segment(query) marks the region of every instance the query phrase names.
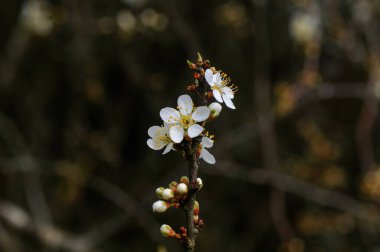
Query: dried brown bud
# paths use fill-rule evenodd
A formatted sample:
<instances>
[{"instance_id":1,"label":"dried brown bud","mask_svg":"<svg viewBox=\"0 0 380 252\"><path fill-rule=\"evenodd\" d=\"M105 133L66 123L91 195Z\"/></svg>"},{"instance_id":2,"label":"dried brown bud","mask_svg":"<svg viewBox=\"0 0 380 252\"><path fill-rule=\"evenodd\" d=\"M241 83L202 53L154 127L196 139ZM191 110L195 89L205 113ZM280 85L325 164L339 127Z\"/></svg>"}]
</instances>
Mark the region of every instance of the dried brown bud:
<instances>
[{"instance_id":1,"label":"dried brown bud","mask_svg":"<svg viewBox=\"0 0 380 252\"><path fill-rule=\"evenodd\" d=\"M204 226L204 222L203 219L199 219L197 223L197 227L200 231Z\"/></svg>"},{"instance_id":2,"label":"dried brown bud","mask_svg":"<svg viewBox=\"0 0 380 252\"><path fill-rule=\"evenodd\" d=\"M182 176L180 179L180 183L185 183L183 184L189 185L189 178L186 176Z\"/></svg>"},{"instance_id":3,"label":"dried brown bud","mask_svg":"<svg viewBox=\"0 0 380 252\"><path fill-rule=\"evenodd\" d=\"M202 76L198 73L196 72L195 71L193 75L195 79L200 79L201 77Z\"/></svg>"},{"instance_id":4,"label":"dried brown bud","mask_svg":"<svg viewBox=\"0 0 380 252\"><path fill-rule=\"evenodd\" d=\"M207 100L211 100L209 99L213 98L213 94L212 91L208 91L206 96Z\"/></svg>"},{"instance_id":5,"label":"dried brown bud","mask_svg":"<svg viewBox=\"0 0 380 252\"><path fill-rule=\"evenodd\" d=\"M192 84L188 86L187 89L188 92L196 92L197 88L196 84Z\"/></svg>"},{"instance_id":6,"label":"dried brown bud","mask_svg":"<svg viewBox=\"0 0 380 252\"><path fill-rule=\"evenodd\" d=\"M207 69L210 68L210 62L211 61L207 60L203 62L203 68Z\"/></svg>"}]
</instances>

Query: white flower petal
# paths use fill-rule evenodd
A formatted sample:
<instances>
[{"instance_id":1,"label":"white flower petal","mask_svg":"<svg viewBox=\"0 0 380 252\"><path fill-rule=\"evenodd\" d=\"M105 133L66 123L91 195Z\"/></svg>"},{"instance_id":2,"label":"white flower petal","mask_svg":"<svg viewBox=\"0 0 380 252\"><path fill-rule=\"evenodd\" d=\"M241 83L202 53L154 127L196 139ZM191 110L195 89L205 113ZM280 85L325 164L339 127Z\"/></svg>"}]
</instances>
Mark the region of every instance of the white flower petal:
<instances>
[{"instance_id":1,"label":"white flower petal","mask_svg":"<svg viewBox=\"0 0 380 252\"><path fill-rule=\"evenodd\" d=\"M151 149L155 150L159 150L163 148L166 144L165 142L153 139L149 139L147 140L147 144Z\"/></svg>"},{"instance_id":2,"label":"white flower petal","mask_svg":"<svg viewBox=\"0 0 380 252\"><path fill-rule=\"evenodd\" d=\"M177 125L171 127L169 133L171 138L173 142L178 143L179 143L183 140L184 136L184 130L181 126Z\"/></svg>"},{"instance_id":3,"label":"white flower petal","mask_svg":"<svg viewBox=\"0 0 380 252\"><path fill-rule=\"evenodd\" d=\"M180 111L183 115L188 115L192 112L193 108L193 102L190 96L188 95L181 95L178 99L177 104L178 102L178 107Z\"/></svg>"},{"instance_id":4,"label":"white flower petal","mask_svg":"<svg viewBox=\"0 0 380 252\"><path fill-rule=\"evenodd\" d=\"M201 152L200 157L203 158L204 161L210 164L215 164L216 162L216 161L213 155L206 150L207 149L202 148Z\"/></svg>"},{"instance_id":5,"label":"white flower petal","mask_svg":"<svg viewBox=\"0 0 380 252\"><path fill-rule=\"evenodd\" d=\"M221 103L223 103L223 101L220 91L216 90L213 90L213 95L216 100Z\"/></svg>"},{"instance_id":6,"label":"white flower petal","mask_svg":"<svg viewBox=\"0 0 380 252\"><path fill-rule=\"evenodd\" d=\"M160 114L161 119L165 122L171 124L177 123L180 119L180 115L178 111L172 108L168 107L161 109Z\"/></svg>"},{"instance_id":7,"label":"white flower petal","mask_svg":"<svg viewBox=\"0 0 380 252\"><path fill-rule=\"evenodd\" d=\"M148 129L148 134L151 138L155 138L157 134L161 127L157 126L153 126Z\"/></svg>"},{"instance_id":8,"label":"white flower petal","mask_svg":"<svg viewBox=\"0 0 380 252\"><path fill-rule=\"evenodd\" d=\"M203 127L198 124L194 124L189 127L187 132L190 138L193 138L199 136L202 132L203 131Z\"/></svg>"},{"instance_id":9,"label":"white flower petal","mask_svg":"<svg viewBox=\"0 0 380 252\"><path fill-rule=\"evenodd\" d=\"M194 112L192 114L192 119L196 121L197 122L201 122L207 120L209 118L210 112L209 108L205 106L201 106L201 107L196 108Z\"/></svg>"},{"instance_id":10,"label":"white flower petal","mask_svg":"<svg viewBox=\"0 0 380 252\"><path fill-rule=\"evenodd\" d=\"M224 94L223 95L223 99L227 107L232 108L230 109L235 109L235 107L232 101L229 97Z\"/></svg>"},{"instance_id":11,"label":"white flower petal","mask_svg":"<svg viewBox=\"0 0 380 252\"><path fill-rule=\"evenodd\" d=\"M213 141L208 137L202 137L202 139L201 143L204 148L211 148L213 145Z\"/></svg>"},{"instance_id":12,"label":"white flower petal","mask_svg":"<svg viewBox=\"0 0 380 252\"><path fill-rule=\"evenodd\" d=\"M222 84L222 81L220 75L220 74L218 71L217 73L213 75L213 81L214 85L219 86L223 85Z\"/></svg>"},{"instance_id":13,"label":"white flower petal","mask_svg":"<svg viewBox=\"0 0 380 252\"><path fill-rule=\"evenodd\" d=\"M161 154L166 154L172 150L173 148L173 143L169 143L166 147L163 153Z\"/></svg>"},{"instance_id":14,"label":"white flower petal","mask_svg":"<svg viewBox=\"0 0 380 252\"><path fill-rule=\"evenodd\" d=\"M234 97L234 94L231 88L226 86L222 88L223 93L229 97L231 99L235 98Z\"/></svg>"},{"instance_id":15,"label":"white flower petal","mask_svg":"<svg viewBox=\"0 0 380 252\"><path fill-rule=\"evenodd\" d=\"M213 74L212 70L208 69L207 69L205 73L205 78L208 83L210 86L214 86L213 78Z\"/></svg>"}]
</instances>

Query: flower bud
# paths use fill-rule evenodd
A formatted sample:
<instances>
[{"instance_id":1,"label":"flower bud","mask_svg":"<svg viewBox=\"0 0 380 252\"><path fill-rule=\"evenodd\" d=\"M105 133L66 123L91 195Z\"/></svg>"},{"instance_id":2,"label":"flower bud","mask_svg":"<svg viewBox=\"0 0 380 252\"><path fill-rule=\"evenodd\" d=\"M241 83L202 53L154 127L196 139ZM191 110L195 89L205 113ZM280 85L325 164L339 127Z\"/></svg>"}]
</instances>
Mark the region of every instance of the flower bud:
<instances>
[{"instance_id":1,"label":"flower bud","mask_svg":"<svg viewBox=\"0 0 380 252\"><path fill-rule=\"evenodd\" d=\"M196 69L196 65L190 61L188 60L187 59L187 63L189 67L189 68L193 70Z\"/></svg>"},{"instance_id":2,"label":"flower bud","mask_svg":"<svg viewBox=\"0 0 380 252\"><path fill-rule=\"evenodd\" d=\"M180 195L184 195L187 194L188 190L188 186L184 183L180 183L180 185L179 183L177 187L177 191Z\"/></svg>"},{"instance_id":3,"label":"flower bud","mask_svg":"<svg viewBox=\"0 0 380 252\"><path fill-rule=\"evenodd\" d=\"M203 186L203 182L201 178L197 178L197 183L199 187L200 190Z\"/></svg>"},{"instance_id":4,"label":"flower bud","mask_svg":"<svg viewBox=\"0 0 380 252\"><path fill-rule=\"evenodd\" d=\"M173 181L169 184L169 189L173 190L174 192L176 190L178 183L179 182Z\"/></svg>"},{"instance_id":5,"label":"flower bud","mask_svg":"<svg viewBox=\"0 0 380 252\"><path fill-rule=\"evenodd\" d=\"M166 189L163 190L162 197L164 200L169 200L173 198L174 196L173 190L171 189L166 188Z\"/></svg>"},{"instance_id":6,"label":"flower bud","mask_svg":"<svg viewBox=\"0 0 380 252\"><path fill-rule=\"evenodd\" d=\"M193 76L195 79L200 79L201 77L201 75L199 73L195 72L194 71Z\"/></svg>"},{"instance_id":7,"label":"flower bud","mask_svg":"<svg viewBox=\"0 0 380 252\"><path fill-rule=\"evenodd\" d=\"M196 201L194 203L194 212L193 210L194 214L195 215L199 215L199 211L200 211L199 207L199 203L200 202Z\"/></svg>"},{"instance_id":8,"label":"flower bud","mask_svg":"<svg viewBox=\"0 0 380 252\"><path fill-rule=\"evenodd\" d=\"M203 67L207 69L208 68L210 67L210 61L209 60L205 60L203 63Z\"/></svg>"},{"instance_id":9,"label":"flower bud","mask_svg":"<svg viewBox=\"0 0 380 252\"><path fill-rule=\"evenodd\" d=\"M196 223L199 219L199 215L194 215L193 218L193 219Z\"/></svg>"},{"instance_id":10,"label":"flower bud","mask_svg":"<svg viewBox=\"0 0 380 252\"><path fill-rule=\"evenodd\" d=\"M189 185L189 178L186 176L182 176L180 179L180 183L185 183L183 184Z\"/></svg>"},{"instance_id":11,"label":"flower bud","mask_svg":"<svg viewBox=\"0 0 380 252\"><path fill-rule=\"evenodd\" d=\"M201 64L200 65L203 63L203 60L201 55L198 51L197 56L197 64Z\"/></svg>"},{"instance_id":12,"label":"flower bud","mask_svg":"<svg viewBox=\"0 0 380 252\"><path fill-rule=\"evenodd\" d=\"M161 187L160 187L156 189L156 194L158 198L162 199L162 194L165 188Z\"/></svg>"},{"instance_id":13,"label":"flower bud","mask_svg":"<svg viewBox=\"0 0 380 252\"><path fill-rule=\"evenodd\" d=\"M160 229L162 235L166 237L173 237L175 236L175 232L169 225L163 224Z\"/></svg>"},{"instance_id":14,"label":"flower bud","mask_svg":"<svg viewBox=\"0 0 380 252\"><path fill-rule=\"evenodd\" d=\"M155 202L154 202L152 206L153 212L162 213L164 212L169 208L169 204L167 202L160 200Z\"/></svg>"},{"instance_id":15,"label":"flower bud","mask_svg":"<svg viewBox=\"0 0 380 252\"><path fill-rule=\"evenodd\" d=\"M222 108L221 104L217 102L214 102L212 103L208 106L210 111L210 114L211 118L215 118L218 117L222 109Z\"/></svg>"}]
</instances>

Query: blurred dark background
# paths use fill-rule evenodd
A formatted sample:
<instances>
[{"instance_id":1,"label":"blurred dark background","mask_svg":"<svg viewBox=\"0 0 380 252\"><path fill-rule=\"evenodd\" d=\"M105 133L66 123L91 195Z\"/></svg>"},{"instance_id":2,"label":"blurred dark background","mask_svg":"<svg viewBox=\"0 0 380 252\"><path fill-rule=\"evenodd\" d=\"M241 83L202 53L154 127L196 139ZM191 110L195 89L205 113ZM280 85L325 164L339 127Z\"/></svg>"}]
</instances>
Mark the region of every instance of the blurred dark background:
<instances>
[{"instance_id":1,"label":"blurred dark background","mask_svg":"<svg viewBox=\"0 0 380 252\"><path fill-rule=\"evenodd\" d=\"M240 89L234 100L236 111L224 108L220 116L209 128L216 140L211 152L217 159L216 165L210 166L202 162L199 174L205 185L198 197L206 226L197 239L197 251L278 251L283 252L380 251L380 125L377 113L380 93L380 1L360 0L207 1L91 0L13 0L0 3L0 252L27 251L181 251L175 241L164 238L159 232L160 224L165 223L176 229L185 222L183 213L172 209L162 215L154 215L150 207L156 199L154 190L187 173L185 160L175 151L163 156L146 145L148 127L162 123L158 113L162 107L175 106L177 97L186 92L186 86L194 81L185 59L195 61L197 50L217 68L229 74Z\"/></svg>"}]
</instances>

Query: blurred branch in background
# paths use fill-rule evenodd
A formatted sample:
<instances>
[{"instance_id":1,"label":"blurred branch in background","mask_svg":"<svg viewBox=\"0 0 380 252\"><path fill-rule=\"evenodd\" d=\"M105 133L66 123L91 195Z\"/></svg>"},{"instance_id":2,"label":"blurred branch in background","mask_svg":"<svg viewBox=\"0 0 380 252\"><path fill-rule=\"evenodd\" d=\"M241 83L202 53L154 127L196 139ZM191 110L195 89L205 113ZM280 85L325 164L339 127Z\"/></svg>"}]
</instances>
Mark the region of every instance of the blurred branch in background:
<instances>
[{"instance_id":1,"label":"blurred branch in background","mask_svg":"<svg viewBox=\"0 0 380 252\"><path fill-rule=\"evenodd\" d=\"M363 202L343 194L322 188L296 178L287 174L277 171L258 168L254 168L241 164L221 161L216 169L208 167L204 171L211 175L241 180L258 185L266 185L295 195L304 199L321 205L327 207L333 208L350 214L363 221L373 224L379 231L380 227L380 218L379 207L375 204Z\"/></svg>"},{"instance_id":2,"label":"blurred branch in background","mask_svg":"<svg viewBox=\"0 0 380 252\"><path fill-rule=\"evenodd\" d=\"M259 133L260 148L263 161L263 165L265 169L280 170L280 165L277 150L277 138L275 130L274 121L271 111L272 109L270 76L271 62L271 54L269 45L270 43L268 31L267 1L255 0L253 2L255 11L253 14L255 22L254 41L254 53L255 61L254 72L255 74L253 100L255 101L254 106L257 118L257 129ZM270 209L274 225L281 240L285 242L290 240L295 236L294 231L290 224L287 213L285 200L286 196L284 191L274 188L270 194Z\"/></svg>"}]
</instances>

